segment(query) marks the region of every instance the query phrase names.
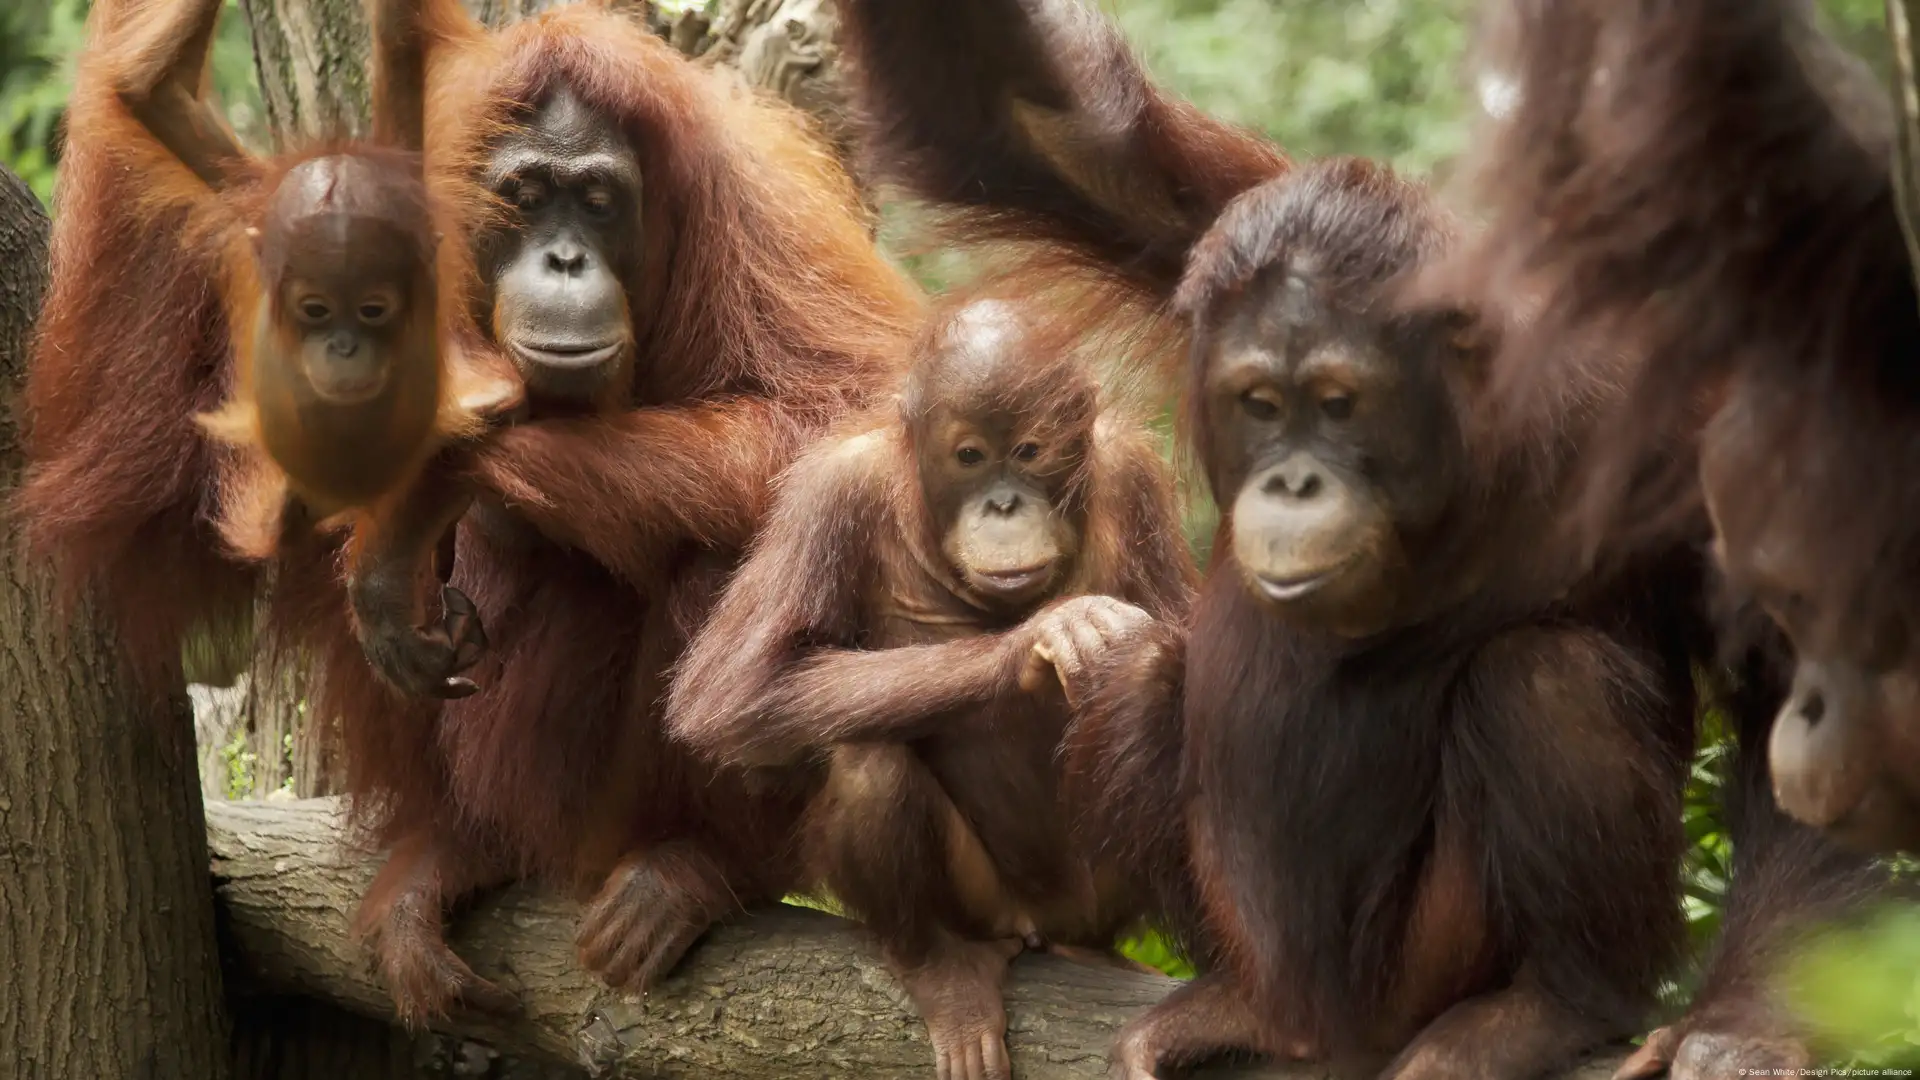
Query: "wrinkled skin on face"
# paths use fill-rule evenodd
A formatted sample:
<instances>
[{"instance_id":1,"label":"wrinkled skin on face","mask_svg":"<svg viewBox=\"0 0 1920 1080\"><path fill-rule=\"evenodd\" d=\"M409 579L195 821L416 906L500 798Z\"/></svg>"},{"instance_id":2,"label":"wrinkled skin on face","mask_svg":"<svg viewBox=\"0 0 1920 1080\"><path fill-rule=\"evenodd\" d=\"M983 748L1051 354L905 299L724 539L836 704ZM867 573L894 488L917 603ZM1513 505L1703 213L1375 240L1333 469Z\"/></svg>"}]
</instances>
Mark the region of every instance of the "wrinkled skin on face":
<instances>
[{"instance_id":1,"label":"wrinkled skin on face","mask_svg":"<svg viewBox=\"0 0 1920 1080\"><path fill-rule=\"evenodd\" d=\"M1057 588L1068 574L1079 546L1077 497L1072 490L1088 453L1095 391L1070 369L1029 354L1029 343L1008 305L982 300L964 309L942 340L937 352L920 363L909 397L925 405L909 406L909 422L924 503L939 535L940 550L965 589L987 607L1024 608Z\"/></svg>"},{"instance_id":2,"label":"wrinkled skin on face","mask_svg":"<svg viewBox=\"0 0 1920 1080\"><path fill-rule=\"evenodd\" d=\"M526 124L499 139L485 170L488 186L513 210L511 226L487 235L480 246L480 270L492 287L492 326L534 395L550 401L590 401L618 382L630 363L633 341L626 283L636 280L640 257L642 175L631 142L619 128L562 88L541 103Z\"/></svg>"},{"instance_id":3,"label":"wrinkled skin on face","mask_svg":"<svg viewBox=\"0 0 1920 1080\"><path fill-rule=\"evenodd\" d=\"M1415 582L1417 544L1440 521L1455 490L1460 443L1438 350L1427 346L1428 328L1392 325L1327 303L1304 260L1265 271L1237 296L1221 304L1207 342L1202 434L1215 497L1227 511L1233 559L1253 597L1293 618L1349 636L1363 636L1393 623Z\"/></svg>"},{"instance_id":4,"label":"wrinkled skin on face","mask_svg":"<svg viewBox=\"0 0 1920 1080\"><path fill-rule=\"evenodd\" d=\"M1920 654L1901 603L1861 602L1846 583L1857 578L1834 573L1820 530L1861 530L1864 523L1844 521L1820 475L1845 463L1784 452L1768 410L1786 405L1736 387L1705 433L1701 455L1702 491L1716 530L1714 553L1730 590L1758 605L1789 639L1795 653L1793 688L1776 721L1768 750L1777 801L1789 814L1855 848L1880 851L1920 849ZM1868 587L1882 591L1882 599L1917 594L1902 551L1920 551L1920 535L1878 537L1878 544L1849 549L1876 567Z\"/></svg>"}]
</instances>

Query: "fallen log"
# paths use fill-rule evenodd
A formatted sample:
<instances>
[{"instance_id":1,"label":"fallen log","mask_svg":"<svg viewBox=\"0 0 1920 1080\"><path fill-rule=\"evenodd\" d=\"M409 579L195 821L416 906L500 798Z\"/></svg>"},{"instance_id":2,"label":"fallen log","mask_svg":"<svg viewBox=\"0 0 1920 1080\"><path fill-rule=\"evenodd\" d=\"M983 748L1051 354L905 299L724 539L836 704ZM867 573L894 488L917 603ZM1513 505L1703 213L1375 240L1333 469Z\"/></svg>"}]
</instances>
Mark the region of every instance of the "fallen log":
<instances>
[{"instance_id":1,"label":"fallen log","mask_svg":"<svg viewBox=\"0 0 1920 1080\"><path fill-rule=\"evenodd\" d=\"M611 991L576 965L572 946L577 904L521 885L484 898L454 924L454 946L477 971L518 993L525 1011L511 1019L459 1015L438 1029L483 1042L516 1057L577 1065L602 1076L720 1080L926 1080L933 1075L931 1051L915 1012L856 925L820 912L786 906L752 914L712 932L670 979L645 998ZM307 800L207 804L213 872L238 966L268 990L319 998L369 1017L392 1020L389 1000L348 931L351 915L378 861L341 843L336 799ZM1009 1045L1020 1080L1102 1080L1106 1075L1106 1050L1119 1025L1177 985L1169 978L1039 956L1022 956L1008 978ZM1206 1080L1320 1080L1325 1071L1302 1066L1214 1067L1195 1074ZM1567 1080L1604 1080L1621 1055L1609 1054L1568 1075Z\"/></svg>"}]
</instances>

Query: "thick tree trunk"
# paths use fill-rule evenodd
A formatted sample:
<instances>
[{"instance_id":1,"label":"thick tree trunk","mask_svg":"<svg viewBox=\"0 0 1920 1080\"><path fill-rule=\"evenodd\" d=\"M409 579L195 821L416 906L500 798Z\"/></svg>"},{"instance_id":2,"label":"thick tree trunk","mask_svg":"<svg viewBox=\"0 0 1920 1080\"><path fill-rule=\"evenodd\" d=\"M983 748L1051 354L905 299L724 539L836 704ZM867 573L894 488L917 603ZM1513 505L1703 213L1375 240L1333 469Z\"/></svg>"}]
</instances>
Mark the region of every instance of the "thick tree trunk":
<instances>
[{"instance_id":1,"label":"thick tree trunk","mask_svg":"<svg viewBox=\"0 0 1920 1080\"><path fill-rule=\"evenodd\" d=\"M156 699L135 693L110 639L84 617L62 624L47 576L19 553L9 513L0 506L0 1076L30 1078L216 1078L228 1075L227 1029L207 861L205 824L196 777L192 720L183 695ZM30 331L47 275L47 218L24 184L0 168L0 502L9 496L21 469L18 403Z\"/></svg>"},{"instance_id":2,"label":"thick tree trunk","mask_svg":"<svg viewBox=\"0 0 1920 1080\"><path fill-rule=\"evenodd\" d=\"M517 887L482 901L455 927L454 946L478 971L521 995L524 1014L505 1020L463 1016L446 1028L525 1058L582 1065L597 1075L722 1080L924 1079L931 1075L931 1051L911 1006L855 926L818 912L782 907L719 928L689 955L681 970L644 999L609 992L573 960L577 905L552 895ZM295 802L218 804L208 807L215 873L241 963L271 989L325 999L369 1016L390 1017L390 1002L347 932L350 914L377 863L339 846L334 799ZM1017 959L1007 985L1013 1065L1020 1080L1101 1080L1111 1037L1121 1023L1174 987L1163 977L1039 956ZM1307 1080L1325 1075L1319 1068L1206 1069L1199 1076ZM1603 1080L1620 1058L1616 1053L1571 1073L1566 1080Z\"/></svg>"},{"instance_id":3,"label":"thick tree trunk","mask_svg":"<svg viewBox=\"0 0 1920 1080\"><path fill-rule=\"evenodd\" d=\"M849 95L839 72L837 39L839 24L833 0L724 0L711 22L696 10L680 17L667 31L670 40L684 52L708 62L734 66L751 85L766 89L810 114L844 160L850 160L856 133L849 111Z\"/></svg>"},{"instance_id":4,"label":"thick tree trunk","mask_svg":"<svg viewBox=\"0 0 1920 1080\"><path fill-rule=\"evenodd\" d=\"M249 673L245 715L248 744L254 757L251 796L262 799L286 790L296 796L331 794L330 777L320 765L324 759L314 740L324 737L324 731L306 731L304 704L308 682L304 665L284 662L263 651L256 656Z\"/></svg>"},{"instance_id":5,"label":"thick tree trunk","mask_svg":"<svg viewBox=\"0 0 1920 1080\"><path fill-rule=\"evenodd\" d=\"M240 0L251 30L260 87L269 128L281 145L307 138L366 134L369 94L366 58L369 50L363 0Z\"/></svg>"},{"instance_id":6,"label":"thick tree trunk","mask_svg":"<svg viewBox=\"0 0 1920 1080\"><path fill-rule=\"evenodd\" d=\"M310 712L303 711L291 719L294 724L291 763L293 784L292 793L295 797L304 798L332 795L339 792L340 767L337 748L329 730L314 721ZM295 671L290 677L296 679L303 693L307 684L305 671Z\"/></svg>"},{"instance_id":7,"label":"thick tree trunk","mask_svg":"<svg viewBox=\"0 0 1920 1080\"><path fill-rule=\"evenodd\" d=\"M240 0L250 24L267 123L279 141L341 133L363 134L367 128L368 90L364 60L368 46L362 0ZM710 20L696 9L669 23L642 0L615 0L612 7L630 9L688 54L737 67L753 85L768 88L811 113L844 150L849 144L844 92L833 72L835 20L830 0L723 0L718 16ZM566 0L463 0L468 8L490 26L499 26L562 5Z\"/></svg>"}]
</instances>

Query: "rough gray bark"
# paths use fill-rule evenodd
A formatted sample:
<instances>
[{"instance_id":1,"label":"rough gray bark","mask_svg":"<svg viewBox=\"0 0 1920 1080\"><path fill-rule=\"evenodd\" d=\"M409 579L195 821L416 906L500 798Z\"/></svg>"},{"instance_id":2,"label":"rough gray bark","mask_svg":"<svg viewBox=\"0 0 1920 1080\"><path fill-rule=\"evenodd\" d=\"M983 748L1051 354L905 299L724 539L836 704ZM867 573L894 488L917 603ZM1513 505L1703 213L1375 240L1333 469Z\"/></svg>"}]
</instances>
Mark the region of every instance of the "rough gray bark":
<instances>
[{"instance_id":1,"label":"rough gray bark","mask_svg":"<svg viewBox=\"0 0 1920 1080\"><path fill-rule=\"evenodd\" d=\"M269 127L283 144L301 138L343 133L362 136L367 128L368 88L365 63L368 47L363 0L240 0L250 25L262 97ZM645 19L685 53L738 67L751 84L771 89L813 114L843 149L850 145L844 91L833 71L835 17L829 0L725 0L714 20L694 10L669 23L641 0L618 0L612 6ZM469 9L490 26L500 26L563 4L566 0L463 0Z\"/></svg>"},{"instance_id":2,"label":"rough gray bark","mask_svg":"<svg viewBox=\"0 0 1920 1080\"><path fill-rule=\"evenodd\" d=\"M845 161L851 154L857 134L849 110L849 95L837 63L839 22L833 0L723 0L718 15L709 24L703 15L688 13L669 30L669 39L684 52L708 62L731 65L752 85L766 89L811 115Z\"/></svg>"},{"instance_id":3,"label":"rough gray bark","mask_svg":"<svg viewBox=\"0 0 1920 1080\"><path fill-rule=\"evenodd\" d=\"M300 139L340 134L365 135L368 126L369 90L366 62L369 46L363 0L240 0L251 30L260 87L269 127L283 144ZM557 0L465 0L468 8L490 25L498 26L557 5Z\"/></svg>"},{"instance_id":4,"label":"rough gray bark","mask_svg":"<svg viewBox=\"0 0 1920 1080\"><path fill-rule=\"evenodd\" d=\"M220 1078L228 1075L227 1030L190 714L183 695L155 699L135 693L110 638L83 617L63 625L48 578L20 553L5 503L22 469L18 404L30 331L46 281L48 220L23 182L0 167L0 1077Z\"/></svg>"},{"instance_id":5,"label":"rough gray bark","mask_svg":"<svg viewBox=\"0 0 1920 1080\"><path fill-rule=\"evenodd\" d=\"M216 686L190 682L187 690L193 713L198 751L199 773L203 795L210 800L232 798L231 770L225 752L245 726L251 678L243 673L232 686Z\"/></svg>"},{"instance_id":6,"label":"rough gray bark","mask_svg":"<svg viewBox=\"0 0 1920 1080\"><path fill-rule=\"evenodd\" d=\"M332 794L332 758L323 733L309 728L304 713L305 671L298 665L274 664L264 653L229 686L190 683L187 688L193 711L202 791L209 798L266 798L281 794L302 797ZM236 751L242 760L231 760Z\"/></svg>"},{"instance_id":7,"label":"rough gray bark","mask_svg":"<svg viewBox=\"0 0 1920 1080\"><path fill-rule=\"evenodd\" d=\"M924 1080L931 1075L931 1052L911 1006L856 927L818 912L782 907L724 926L691 954L683 969L645 999L610 992L575 964L572 939L578 907L571 902L518 886L481 902L456 926L454 945L476 970L521 994L525 1015L505 1021L465 1016L445 1028L527 1059L579 1064L598 1075L716 1080L808 1080L815 1077ZM335 799L294 802L209 805L215 875L242 966L274 990L325 999L369 1016L390 1017L390 1004L347 932L350 915L376 863L339 845ZM1166 978L1042 957L1024 957L1016 962L1007 988L1014 1069L1021 1080L1099 1080L1106 1076L1106 1050L1120 1023L1173 988ZM1318 1068L1207 1069L1199 1076L1301 1080L1324 1076ZM1620 1057L1616 1054L1573 1073L1569 1080L1603 1080Z\"/></svg>"},{"instance_id":8,"label":"rough gray bark","mask_svg":"<svg viewBox=\"0 0 1920 1080\"><path fill-rule=\"evenodd\" d=\"M330 794L327 777L314 760L308 762L306 791L299 788L301 757L314 758L315 747L306 745L303 703L308 685L304 665L285 662L263 651L256 656L249 672L245 708L245 721L249 747L254 759L251 795L260 799L286 789L297 795Z\"/></svg>"},{"instance_id":9,"label":"rough gray bark","mask_svg":"<svg viewBox=\"0 0 1920 1080\"><path fill-rule=\"evenodd\" d=\"M292 793L295 797L304 798L332 795L340 792L338 752L330 732L321 725L314 722L310 713L302 712L295 720L291 762L293 783ZM306 673L302 671L295 674L304 689Z\"/></svg>"},{"instance_id":10,"label":"rough gray bark","mask_svg":"<svg viewBox=\"0 0 1920 1080\"><path fill-rule=\"evenodd\" d=\"M262 98L269 128L282 146L304 139L340 135L363 136L367 131L369 91L366 59L369 49L363 0L240 0L251 30Z\"/></svg>"}]
</instances>

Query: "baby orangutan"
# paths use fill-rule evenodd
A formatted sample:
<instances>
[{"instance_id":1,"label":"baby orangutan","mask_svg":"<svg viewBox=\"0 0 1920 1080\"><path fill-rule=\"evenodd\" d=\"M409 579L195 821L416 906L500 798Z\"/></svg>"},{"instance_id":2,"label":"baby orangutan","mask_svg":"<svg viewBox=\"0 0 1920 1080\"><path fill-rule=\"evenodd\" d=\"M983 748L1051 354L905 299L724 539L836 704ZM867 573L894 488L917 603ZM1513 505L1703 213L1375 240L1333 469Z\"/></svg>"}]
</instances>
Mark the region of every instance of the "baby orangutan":
<instances>
[{"instance_id":1,"label":"baby orangutan","mask_svg":"<svg viewBox=\"0 0 1920 1080\"><path fill-rule=\"evenodd\" d=\"M421 0L365 0L372 31L373 139L333 142L259 159L241 147L200 92L221 0L154 0L117 6L100 17L85 72L84 94L111 97L103 106L118 128L87 135L106 139L123 127L124 155L150 179L143 195L157 221L183 208L194 223L179 243L217 249L226 341L209 351L233 356L228 392L219 407L196 418L208 435L236 450L221 476L218 527L227 546L246 561L266 561L315 523L332 518L348 525L350 573L385 550L440 547L441 576L450 570L451 525L467 507L467 494L427 470L441 446L476 433L517 406L523 391L511 371L483 371L443 344L440 333L439 232L424 173L425 65ZM408 581L403 602L380 614L372 639L420 640L455 659L455 671L476 661L486 642L469 600L452 587ZM449 676L432 685L437 696L461 696L477 689L470 680Z\"/></svg>"},{"instance_id":2,"label":"baby orangutan","mask_svg":"<svg viewBox=\"0 0 1920 1080\"><path fill-rule=\"evenodd\" d=\"M873 928L929 1027L940 1078L1003 1080L1010 1076L1000 984L1007 963L1023 946L1103 950L1142 910L1112 869L1072 852L1053 760L1086 662L1122 636L1183 612L1196 576L1180 530L1170 474L1148 429L1100 406L1095 379L1027 309L999 299L976 299L935 316L897 406L813 447L783 480L768 526L683 662L668 707L670 730L702 751L737 765L767 765L822 755L829 771L804 828L808 876Z\"/></svg>"},{"instance_id":3,"label":"baby orangutan","mask_svg":"<svg viewBox=\"0 0 1920 1080\"><path fill-rule=\"evenodd\" d=\"M225 288L236 361L235 391L221 411L202 420L217 437L263 450L308 511L318 516L375 506L405 490L437 442L475 422L450 393L438 332L435 233L422 166L424 74L417 0L366 0L374 30L374 140L313 148L267 161L242 151L197 89L221 6L218 0L162 0L118 44L111 81L124 107L152 139L212 189L197 200L241 223L247 244L226 233L232 251ZM518 389L506 383L471 389L517 398Z\"/></svg>"}]
</instances>

